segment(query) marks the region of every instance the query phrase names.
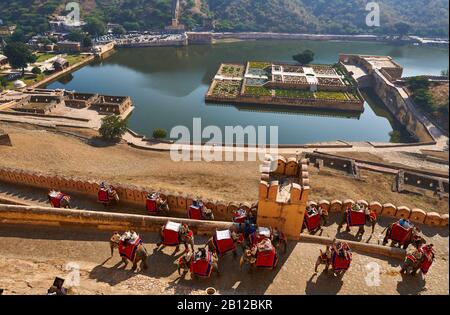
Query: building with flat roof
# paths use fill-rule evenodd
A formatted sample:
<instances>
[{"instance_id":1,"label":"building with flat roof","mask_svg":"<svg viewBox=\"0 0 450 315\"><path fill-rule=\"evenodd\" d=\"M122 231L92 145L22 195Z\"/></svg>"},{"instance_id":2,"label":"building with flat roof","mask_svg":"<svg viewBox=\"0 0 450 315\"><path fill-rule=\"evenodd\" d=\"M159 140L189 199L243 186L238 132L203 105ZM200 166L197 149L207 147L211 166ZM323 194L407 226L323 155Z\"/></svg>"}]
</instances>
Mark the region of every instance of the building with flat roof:
<instances>
[{"instance_id":1,"label":"building with flat roof","mask_svg":"<svg viewBox=\"0 0 450 315\"><path fill-rule=\"evenodd\" d=\"M68 54L76 53L80 53L81 51L81 45L79 42L67 41L61 41L56 44L59 52L62 53L70 53Z\"/></svg>"}]
</instances>

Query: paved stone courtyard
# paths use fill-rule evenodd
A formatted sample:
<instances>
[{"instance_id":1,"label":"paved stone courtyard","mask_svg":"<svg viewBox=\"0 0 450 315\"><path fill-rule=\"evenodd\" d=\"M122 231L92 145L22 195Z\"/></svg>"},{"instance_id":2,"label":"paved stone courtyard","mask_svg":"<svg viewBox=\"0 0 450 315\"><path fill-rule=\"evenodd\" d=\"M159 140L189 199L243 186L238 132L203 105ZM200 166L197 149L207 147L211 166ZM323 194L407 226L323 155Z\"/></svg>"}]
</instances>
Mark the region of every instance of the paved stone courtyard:
<instances>
[{"instance_id":1,"label":"paved stone courtyard","mask_svg":"<svg viewBox=\"0 0 450 315\"><path fill-rule=\"evenodd\" d=\"M72 294L204 294L206 288L211 286L217 289L219 294L394 294L448 294L448 258L439 257L424 280L421 276L413 277L407 276L403 277L398 273L400 261L378 256L371 256L354 253L352 266L342 279L323 273L314 274L314 263L322 245L290 242L287 253L282 257L278 268L274 271L257 270L252 273L240 271L238 259L228 255L220 261L221 276L208 279L191 280L189 275L181 278L177 272L176 260L180 255L173 255L173 250L169 248L159 252L153 252L158 236L152 233L145 233L141 235L150 254L148 261L150 268L144 272L134 273L129 270L117 269L120 259L117 253L110 259L108 240L111 233L65 226L56 228L15 226L0 224L0 239L3 245L0 249L0 287L5 289L4 294L44 294L52 283L55 276L64 277L67 283L71 281L71 272L66 270L69 263L78 265L80 269L80 285L70 290ZM377 271L366 269L371 266L379 266L379 285L371 286ZM205 238L198 237L195 245L204 244Z\"/></svg>"}]
</instances>

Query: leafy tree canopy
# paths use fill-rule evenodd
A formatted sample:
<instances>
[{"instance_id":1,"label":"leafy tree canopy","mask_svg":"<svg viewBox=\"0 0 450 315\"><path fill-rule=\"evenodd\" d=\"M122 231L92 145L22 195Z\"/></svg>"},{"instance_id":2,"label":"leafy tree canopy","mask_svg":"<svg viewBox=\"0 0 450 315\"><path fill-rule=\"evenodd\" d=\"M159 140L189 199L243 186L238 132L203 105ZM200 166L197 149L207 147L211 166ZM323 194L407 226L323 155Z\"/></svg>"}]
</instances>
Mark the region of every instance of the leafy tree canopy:
<instances>
[{"instance_id":1,"label":"leafy tree canopy","mask_svg":"<svg viewBox=\"0 0 450 315\"><path fill-rule=\"evenodd\" d=\"M8 59L10 65L14 68L19 69L23 69L27 67L28 63L32 63L36 61L36 56L33 55L30 49L26 44L22 43L15 42L11 42L5 47L4 52L5 55Z\"/></svg>"},{"instance_id":2,"label":"leafy tree canopy","mask_svg":"<svg viewBox=\"0 0 450 315\"><path fill-rule=\"evenodd\" d=\"M126 133L127 127L127 121L122 119L119 115L110 115L102 118L101 128L100 126L99 132L102 138L106 140L118 140Z\"/></svg>"}]
</instances>

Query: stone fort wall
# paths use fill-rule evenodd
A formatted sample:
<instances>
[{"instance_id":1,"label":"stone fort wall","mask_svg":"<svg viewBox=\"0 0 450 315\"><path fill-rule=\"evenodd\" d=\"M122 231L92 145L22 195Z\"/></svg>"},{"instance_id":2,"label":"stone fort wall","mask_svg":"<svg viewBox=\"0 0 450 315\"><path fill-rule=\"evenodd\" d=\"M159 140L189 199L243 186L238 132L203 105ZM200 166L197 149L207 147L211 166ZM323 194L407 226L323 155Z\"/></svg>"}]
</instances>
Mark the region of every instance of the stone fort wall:
<instances>
[{"instance_id":1,"label":"stone fort wall","mask_svg":"<svg viewBox=\"0 0 450 315\"><path fill-rule=\"evenodd\" d=\"M259 188L258 213L258 222L262 225L268 225L281 228L289 238L298 238L300 227L303 222L303 216L307 205L316 203L332 212L343 212L354 200L325 200L313 201L309 200L310 189L307 168L307 160L297 161L280 157L275 160L265 162L263 166ZM0 181L8 183L47 189L56 189L66 192L80 193L96 200L100 181L96 180L89 180L51 175L18 169L0 168ZM393 205L392 203L381 203L377 201L371 201L359 200L382 216L397 218L408 218L414 222L435 226L448 226L449 218L448 214L441 215L434 212L427 212L421 209ZM147 194L153 191L142 187L113 183L108 183L115 187L122 201L144 208ZM253 206L248 203L231 202L203 199L207 207L213 210L216 220L222 221L231 221L232 213L240 207L249 209ZM160 192L166 196L172 213L185 217L188 209L195 197L187 194L166 192ZM280 182L274 179L274 176L298 176L298 183L293 183L288 198L280 201ZM276 167L270 167L270 163L276 163Z\"/></svg>"}]
</instances>

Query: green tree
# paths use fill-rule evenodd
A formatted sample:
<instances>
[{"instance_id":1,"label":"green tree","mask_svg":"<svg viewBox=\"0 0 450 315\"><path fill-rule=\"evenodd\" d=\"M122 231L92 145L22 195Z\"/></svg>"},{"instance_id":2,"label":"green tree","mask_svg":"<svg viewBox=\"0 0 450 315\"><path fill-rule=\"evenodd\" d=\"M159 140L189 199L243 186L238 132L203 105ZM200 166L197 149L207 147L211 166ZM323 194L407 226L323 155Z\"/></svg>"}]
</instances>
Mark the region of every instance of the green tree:
<instances>
[{"instance_id":1,"label":"green tree","mask_svg":"<svg viewBox=\"0 0 450 315\"><path fill-rule=\"evenodd\" d=\"M82 43L82 46L88 48L92 47L93 45L92 39L88 36L87 36L83 39Z\"/></svg>"},{"instance_id":2,"label":"green tree","mask_svg":"<svg viewBox=\"0 0 450 315\"><path fill-rule=\"evenodd\" d=\"M118 140L126 133L127 129L127 121L122 119L119 115L110 115L102 118L101 128L100 126L99 132L102 138L106 140Z\"/></svg>"},{"instance_id":3,"label":"green tree","mask_svg":"<svg viewBox=\"0 0 450 315\"><path fill-rule=\"evenodd\" d=\"M407 23L403 22L399 22L394 25L394 28L397 35L403 36L407 35L410 31L411 29L411 25Z\"/></svg>"},{"instance_id":4,"label":"green tree","mask_svg":"<svg viewBox=\"0 0 450 315\"><path fill-rule=\"evenodd\" d=\"M167 131L163 129L159 128L158 128L153 131L153 138L158 139L162 139L167 138Z\"/></svg>"},{"instance_id":5,"label":"green tree","mask_svg":"<svg viewBox=\"0 0 450 315\"><path fill-rule=\"evenodd\" d=\"M84 26L84 30L90 34L94 36L100 36L106 34L107 30L105 23L97 17L93 16L86 18L86 25Z\"/></svg>"},{"instance_id":6,"label":"green tree","mask_svg":"<svg viewBox=\"0 0 450 315\"><path fill-rule=\"evenodd\" d=\"M303 65L310 64L314 59L314 52L308 49L298 54L293 56L292 58L299 63Z\"/></svg>"},{"instance_id":7,"label":"green tree","mask_svg":"<svg viewBox=\"0 0 450 315\"><path fill-rule=\"evenodd\" d=\"M30 49L25 43L12 42L7 45L4 50L5 57L6 55L12 68L18 69L22 69L22 76L24 73L24 69L27 67L28 63L32 63L36 61L36 56L32 54Z\"/></svg>"},{"instance_id":8,"label":"green tree","mask_svg":"<svg viewBox=\"0 0 450 315\"><path fill-rule=\"evenodd\" d=\"M32 72L34 74L38 75L42 73L41 69L38 67L33 67Z\"/></svg>"},{"instance_id":9,"label":"green tree","mask_svg":"<svg viewBox=\"0 0 450 315\"><path fill-rule=\"evenodd\" d=\"M25 42L26 40L24 32L20 29L16 29L13 34L9 36L8 41L11 42Z\"/></svg>"},{"instance_id":10,"label":"green tree","mask_svg":"<svg viewBox=\"0 0 450 315\"><path fill-rule=\"evenodd\" d=\"M123 26L119 25L115 27L114 27L112 31L113 31L113 34L120 35L124 35L126 32L126 30Z\"/></svg>"},{"instance_id":11,"label":"green tree","mask_svg":"<svg viewBox=\"0 0 450 315\"><path fill-rule=\"evenodd\" d=\"M67 40L77 42L82 42L86 36L82 31L78 30L73 30L66 36Z\"/></svg>"},{"instance_id":12,"label":"green tree","mask_svg":"<svg viewBox=\"0 0 450 315\"><path fill-rule=\"evenodd\" d=\"M449 69L448 68L441 71L441 75L444 76L448 77L449 75Z\"/></svg>"}]
</instances>

